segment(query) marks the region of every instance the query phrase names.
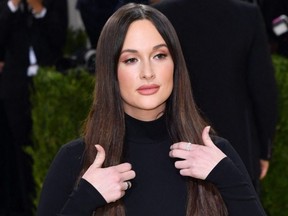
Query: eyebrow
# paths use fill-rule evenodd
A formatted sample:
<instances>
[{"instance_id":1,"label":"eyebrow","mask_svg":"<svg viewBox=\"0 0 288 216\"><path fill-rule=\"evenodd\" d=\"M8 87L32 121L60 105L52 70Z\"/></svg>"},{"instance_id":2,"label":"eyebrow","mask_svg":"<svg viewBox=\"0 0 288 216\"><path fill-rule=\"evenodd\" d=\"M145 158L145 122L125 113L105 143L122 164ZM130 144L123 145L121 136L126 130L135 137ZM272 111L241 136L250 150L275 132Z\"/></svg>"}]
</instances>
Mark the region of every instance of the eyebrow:
<instances>
[{"instance_id":1,"label":"eyebrow","mask_svg":"<svg viewBox=\"0 0 288 216\"><path fill-rule=\"evenodd\" d=\"M122 50L120 54L127 52L133 53L137 53L139 51L132 49L124 49L126 50ZM164 47L168 48L166 44L160 44L155 46L154 45L153 50L156 50L162 47Z\"/></svg>"}]
</instances>

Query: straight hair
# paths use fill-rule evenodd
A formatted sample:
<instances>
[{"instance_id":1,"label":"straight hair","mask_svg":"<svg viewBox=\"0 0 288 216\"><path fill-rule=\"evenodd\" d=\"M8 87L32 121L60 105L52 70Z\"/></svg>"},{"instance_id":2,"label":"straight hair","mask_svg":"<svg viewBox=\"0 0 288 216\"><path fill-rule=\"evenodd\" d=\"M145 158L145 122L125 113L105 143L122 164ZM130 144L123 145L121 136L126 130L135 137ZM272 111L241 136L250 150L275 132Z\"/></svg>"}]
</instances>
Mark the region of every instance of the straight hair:
<instances>
[{"instance_id":1,"label":"straight hair","mask_svg":"<svg viewBox=\"0 0 288 216\"><path fill-rule=\"evenodd\" d=\"M106 159L102 167L113 166L123 162L123 151L125 131L125 115L121 98L117 75L117 68L120 55L127 31L131 23L138 20L149 20L156 28L166 43L172 57L174 64L173 90L166 103L165 113L167 129L173 142L187 141L203 145L202 138L202 131L207 124L199 112L193 98L189 77L181 47L176 33L171 23L162 13L148 5L130 3L123 6L114 13L108 20L103 28L99 38L96 50L96 62L94 100L84 126L84 131L85 150L83 166L80 177L94 161L96 154L95 144L101 144L106 152ZM228 215L226 207L222 198L217 188L211 183L201 180L189 177L187 180L187 207L186 216L223 216ZM93 215L110 216L125 216L125 208L121 199L113 203L110 203L95 211Z\"/></svg>"}]
</instances>

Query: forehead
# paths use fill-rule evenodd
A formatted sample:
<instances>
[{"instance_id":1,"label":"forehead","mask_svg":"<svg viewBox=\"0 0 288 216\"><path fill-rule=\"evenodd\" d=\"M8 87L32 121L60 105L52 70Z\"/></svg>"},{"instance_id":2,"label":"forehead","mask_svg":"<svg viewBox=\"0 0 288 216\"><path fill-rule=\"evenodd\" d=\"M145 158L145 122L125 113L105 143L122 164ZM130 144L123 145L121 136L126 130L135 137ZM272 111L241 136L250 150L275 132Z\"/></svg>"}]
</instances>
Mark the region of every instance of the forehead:
<instances>
[{"instance_id":1,"label":"forehead","mask_svg":"<svg viewBox=\"0 0 288 216\"><path fill-rule=\"evenodd\" d=\"M165 43L164 39L162 37L152 22L146 19L142 19L144 20L138 20L131 23L128 29L124 42L123 47L130 46L142 47L146 46L153 45L160 43Z\"/></svg>"}]
</instances>

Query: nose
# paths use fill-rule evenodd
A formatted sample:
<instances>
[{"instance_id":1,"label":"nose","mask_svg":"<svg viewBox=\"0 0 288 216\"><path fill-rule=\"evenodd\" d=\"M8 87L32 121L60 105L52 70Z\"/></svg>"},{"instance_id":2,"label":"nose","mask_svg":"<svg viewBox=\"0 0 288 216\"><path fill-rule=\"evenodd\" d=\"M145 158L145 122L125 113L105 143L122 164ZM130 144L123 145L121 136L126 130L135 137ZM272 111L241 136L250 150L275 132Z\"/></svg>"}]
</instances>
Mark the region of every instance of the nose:
<instances>
[{"instance_id":1,"label":"nose","mask_svg":"<svg viewBox=\"0 0 288 216\"><path fill-rule=\"evenodd\" d=\"M141 73L140 75L142 79L150 79L148 80L155 78L155 74L152 66L150 62L149 61L145 61L147 62L144 62L141 69Z\"/></svg>"}]
</instances>

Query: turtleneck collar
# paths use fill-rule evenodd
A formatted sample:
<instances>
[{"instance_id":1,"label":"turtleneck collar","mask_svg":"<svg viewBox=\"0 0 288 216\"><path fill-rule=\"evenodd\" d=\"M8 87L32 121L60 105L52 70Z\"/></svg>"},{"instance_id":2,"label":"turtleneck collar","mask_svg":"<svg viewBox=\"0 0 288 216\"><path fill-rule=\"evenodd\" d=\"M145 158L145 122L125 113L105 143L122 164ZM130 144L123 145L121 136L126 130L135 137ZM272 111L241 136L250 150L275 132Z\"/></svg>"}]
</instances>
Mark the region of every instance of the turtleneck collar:
<instances>
[{"instance_id":1,"label":"turtleneck collar","mask_svg":"<svg viewBox=\"0 0 288 216\"><path fill-rule=\"evenodd\" d=\"M142 121L134 118L126 114L125 114L126 136L126 140L129 141L141 143L152 143L161 141L166 140L169 136L166 123L166 115L164 114L159 118L155 120L151 121Z\"/></svg>"}]
</instances>

